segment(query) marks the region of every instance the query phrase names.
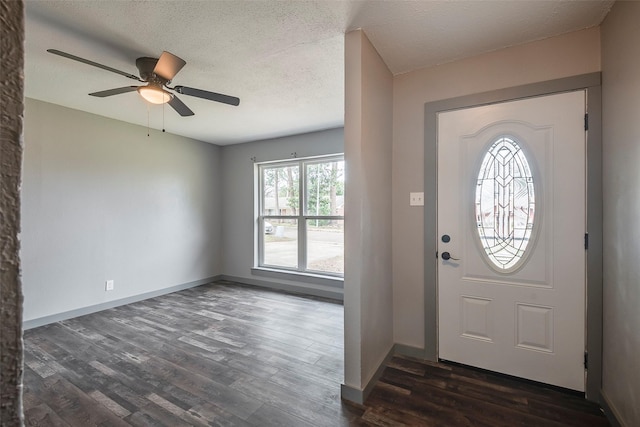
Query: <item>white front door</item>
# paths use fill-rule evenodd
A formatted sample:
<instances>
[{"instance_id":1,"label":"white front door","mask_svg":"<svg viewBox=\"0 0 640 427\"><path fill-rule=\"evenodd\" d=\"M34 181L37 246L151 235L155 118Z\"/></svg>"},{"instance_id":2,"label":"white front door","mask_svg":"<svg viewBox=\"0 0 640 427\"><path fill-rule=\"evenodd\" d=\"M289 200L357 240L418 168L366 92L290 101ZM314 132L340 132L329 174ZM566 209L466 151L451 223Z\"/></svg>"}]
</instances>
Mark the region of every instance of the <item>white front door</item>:
<instances>
[{"instance_id":1,"label":"white front door","mask_svg":"<svg viewBox=\"0 0 640 427\"><path fill-rule=\"evenodd\" d=\"M585 91L577 91L447 112L438 113L438 320L439 358L584 392L585 308L585 253L584 240L586 225Z\"/></svg>"}]
</instances>

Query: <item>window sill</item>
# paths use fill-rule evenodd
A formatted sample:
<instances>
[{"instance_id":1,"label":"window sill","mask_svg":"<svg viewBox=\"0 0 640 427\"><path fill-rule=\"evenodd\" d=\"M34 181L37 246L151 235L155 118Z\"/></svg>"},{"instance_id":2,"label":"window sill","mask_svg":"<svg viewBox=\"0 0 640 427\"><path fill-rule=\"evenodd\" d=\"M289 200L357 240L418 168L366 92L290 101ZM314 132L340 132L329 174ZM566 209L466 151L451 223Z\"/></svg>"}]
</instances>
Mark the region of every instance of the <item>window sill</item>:
<instances>
[{"instance_id":1,"label":"window sill","mask_svg":"<svg viewBox=\"0 0 640 427\"><path fill-rule=\"evenodd\" d=\"M341 277L330 276L319 274L280 270L261 267L255 267L251 269L252 275L299 282L343 289L344 285L344 279Z\"/></svg>"}]
</instances>

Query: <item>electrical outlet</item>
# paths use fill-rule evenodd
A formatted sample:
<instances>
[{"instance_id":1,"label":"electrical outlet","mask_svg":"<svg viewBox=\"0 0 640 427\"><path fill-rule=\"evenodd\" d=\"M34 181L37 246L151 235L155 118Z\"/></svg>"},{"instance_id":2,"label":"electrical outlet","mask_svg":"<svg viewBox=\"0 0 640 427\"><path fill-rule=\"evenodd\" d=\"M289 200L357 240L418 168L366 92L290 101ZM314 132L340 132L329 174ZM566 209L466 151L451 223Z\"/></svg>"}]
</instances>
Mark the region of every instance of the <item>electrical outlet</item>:
<instances>
[{"instance_id":1,"label":"electrical outlet","mask_svg":"<svg viewBox=\"0 0 640 427\"><path fill-rule=\"evenodd\" d=\"M410 195L410 206L424 206L424 193L422 192L411 192Z\"/></svg>"},{"instance_id":2,"label":"electrical outlet","mask_svg":"<svg viewBox=\"0 0 640 427\"><path fill-rule=\"evenodd\" d=\"M110 291L114 290L114 280L107 280L105 283L105 291Z\"/></svg>"}]
</instances>

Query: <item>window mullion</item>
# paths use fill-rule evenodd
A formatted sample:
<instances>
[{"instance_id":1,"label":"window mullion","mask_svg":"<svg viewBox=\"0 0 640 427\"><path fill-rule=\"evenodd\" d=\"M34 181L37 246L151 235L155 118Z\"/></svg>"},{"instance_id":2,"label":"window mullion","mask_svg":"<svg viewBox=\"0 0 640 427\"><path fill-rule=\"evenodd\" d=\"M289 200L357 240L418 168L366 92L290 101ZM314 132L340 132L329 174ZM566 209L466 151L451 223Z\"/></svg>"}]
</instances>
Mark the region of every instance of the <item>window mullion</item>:
<instances>
[{"instance_id":1,"label":"window mullion","mask_svg":"<svg viewBox=\"0 0 640 427\"><path fill-rule=\"evenodd\" d=\"M265 204L264 197L264 168L261 164L258 168L258 204L259 202L258 211L258 265L262 266L264 263L265 250L264 221L264 208ZM254 254L255 257L255 251Z\"/></svg>"},{"instance_id":2,"label":"window mullion","mask_svg":"<svg viewBox=\"0 0 640 427\"><path fill-rule=\"evenodd\" d=\"M303 216L306 214L306 188L307 174L305 165L303 161L299 161L298 166L300 169L299 192L298 226L298 269L305 272L307 268L307 263L306 256L307 252L306 231L306 223Z\"/></svg>"}]
</instances>

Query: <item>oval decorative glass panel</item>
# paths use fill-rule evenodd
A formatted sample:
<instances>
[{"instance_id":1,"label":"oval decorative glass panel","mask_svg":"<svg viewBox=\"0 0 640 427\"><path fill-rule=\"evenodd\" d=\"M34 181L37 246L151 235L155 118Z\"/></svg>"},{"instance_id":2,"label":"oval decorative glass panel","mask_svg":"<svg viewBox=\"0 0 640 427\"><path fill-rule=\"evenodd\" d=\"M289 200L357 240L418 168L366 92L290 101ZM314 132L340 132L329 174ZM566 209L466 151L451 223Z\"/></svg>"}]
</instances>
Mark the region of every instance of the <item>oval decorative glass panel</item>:
<instances>
[{"instance_id":1,"label":"oval decorative glass panel","mask_svg":"<svg viewBox=\"0 0 640 427\"><path fill-rule=\"evenodd\" d=\"M516 267L523 258L531 237L534 223L535 205L534 180L528 160L518 143L511 137L504 136L497 139L490 147L484 156L478 175L475 196L475 214L477 229L482 247L491 264L499 271L507 271Z\"/></svg>"}]
</instances>

